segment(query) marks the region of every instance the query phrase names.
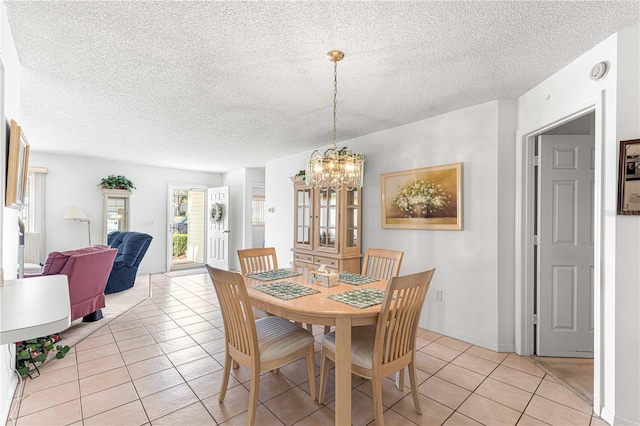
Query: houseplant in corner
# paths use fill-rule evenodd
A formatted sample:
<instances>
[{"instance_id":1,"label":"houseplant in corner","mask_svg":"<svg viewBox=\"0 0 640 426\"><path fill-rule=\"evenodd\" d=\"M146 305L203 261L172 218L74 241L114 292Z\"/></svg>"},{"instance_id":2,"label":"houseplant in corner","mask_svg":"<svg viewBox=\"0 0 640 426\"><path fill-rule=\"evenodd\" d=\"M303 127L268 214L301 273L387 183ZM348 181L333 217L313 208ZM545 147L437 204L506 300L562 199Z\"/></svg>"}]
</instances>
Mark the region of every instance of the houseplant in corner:
<instances>
[{"instance_id":1,"label":"houseplant in corner","mask_svg":"<svg viewBox=\"0 0 640 426\"><path fill-rule=\"evenodd\" d=\"M47 358L49 352L55 353L55 359L62 359L70 350L69 346L55 345L60 339L59 335L55 334L39 338L16 342L16 368L19 374L23 376L34 370L39 372L37 363L41 365Z\"/></svg>"},{"instance_id":2,"label":"houseplant in corner","mask_svg":"<svg viewBox=\"0 0 640 426\"><path fill-rule=\"evenodd\" d=\"M109 175L108 177L102 178L99 185L104 189L114 189L127 190L136 189L136 188L133 182L124 176L120 175Z\"/></svg>"}]
</instances>

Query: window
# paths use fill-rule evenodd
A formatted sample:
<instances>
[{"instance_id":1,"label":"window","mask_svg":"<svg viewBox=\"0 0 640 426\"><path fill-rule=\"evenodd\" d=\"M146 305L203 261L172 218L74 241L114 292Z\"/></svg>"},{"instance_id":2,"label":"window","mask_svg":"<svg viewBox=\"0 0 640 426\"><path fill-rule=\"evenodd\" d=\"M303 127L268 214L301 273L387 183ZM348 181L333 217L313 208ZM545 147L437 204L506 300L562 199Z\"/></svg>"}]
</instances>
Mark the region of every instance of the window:
<instances>
[{"instance_id":1,"label":"window","mask_svg":"<svg viewBox=\"0 0 640 426\"><path fill-rule=\"evenodd\" d=\"M28 172L24 208L19 212L19 216L24 224L26 232L38 232L44 235L44 213L45 187L47 168L36 168L30 167Z\"/></svg>"},{"instance_id":2,"label":"window","mask_svg":"<svg viewBox=\"0 0 640 426\"><path fill-rule=\"evenodd\" d=\"M25 233L35 233L39 234L39 250L36 248L37 256L41 261L30 263L41 263L44 259L46 245L45 238L45 193L47 168L29 167L24 202L24 208L17 214L23 223Z\"/></svg>"},{"instance_id":3,"label":"window","mask_svg":"<svg viewBox=\"0 0 640 426\"><path fill-rule=\"evenodd\" d=\"M265 197L255 195L252 199L252 222L253 226L265 226Z\"/></svg>"}]
</instances>

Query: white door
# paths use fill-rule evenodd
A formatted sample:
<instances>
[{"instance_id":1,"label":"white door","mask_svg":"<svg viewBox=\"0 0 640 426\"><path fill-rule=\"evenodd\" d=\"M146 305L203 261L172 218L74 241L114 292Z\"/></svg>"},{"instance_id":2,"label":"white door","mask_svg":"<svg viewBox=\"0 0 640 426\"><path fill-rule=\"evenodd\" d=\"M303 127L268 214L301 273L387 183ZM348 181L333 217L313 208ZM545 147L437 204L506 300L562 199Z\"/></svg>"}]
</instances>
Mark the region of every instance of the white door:
<instances>
[{"instance_id":1,"label":"white door","mask_svg":"<svg viewBox=\"0 0 640 426\"><path fill-rule=\"evenodd\" d=\"M593 309L593 232L594 138L590 136L540 136L538 140L539 166L538 185L538 268L537 309L538 317L536 353L541 356L574 357L593 357L594 334Z\"/></svg>"},{"instance_id":2,"label":"white door","mask_svg":"<svg viewBox=\"0 0 640 426\"><path fill-rule=\"evenodd\" d=\"M223 187L207 188L207 213L208 217L207 224L207 265L221 269L228 270L229 264L229 217L228 211L229 201L229 186ZM222 207L222 214L219 220L215 221L211 219L212 206L217 203Z\"/></svg>"}]
</instances>

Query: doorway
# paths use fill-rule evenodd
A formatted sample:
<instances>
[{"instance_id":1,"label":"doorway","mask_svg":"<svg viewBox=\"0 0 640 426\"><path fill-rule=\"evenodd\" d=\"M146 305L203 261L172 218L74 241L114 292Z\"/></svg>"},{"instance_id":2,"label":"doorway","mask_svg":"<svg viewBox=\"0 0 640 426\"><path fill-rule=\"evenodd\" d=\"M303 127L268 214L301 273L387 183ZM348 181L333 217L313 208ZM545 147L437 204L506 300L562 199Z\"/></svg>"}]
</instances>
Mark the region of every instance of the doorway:
<instances>
[{"instance_id":1,"label":"doorway","mask_svg":"<svg viewBox=\"0 0 640 426\"><path fill-rule=\"evenodd\" d=\"M265 186L261 184L253 184L252 189L251 210L252 214L251 227L251 236L250 238L251 244L248 248L260 248L265 246L265 214L266 210L265 197Z\"/></svg>"},{"instance_id":2,"label":"doorway","mask_svg":"<svg viewBox=\"0 0 640 426\"><path fill-rule=\"evenodd\" d=\"M169 191L170 205L169 228L170 232L169 256L169 270L199 267L204 265L205 257L206 189L175 186L171 186Z\"/></svg>"},{"instance_id":3,"label":"doorway","mask_svg":"<svg viewBox=\"0 0 640 426\"><path fill-rule=\"evenodd\" d=\"M534 282L535 304L535 354L542 356L593 358L594 333L593 308L593 277L594 255L593 245L594 179L595 156L593 130L593 112L538 135L535 149L537 160L535 190L536 243L535 260L536 277Z\"/></svg>"},{"instance_id":4,"label":"doorway","mask_svg":"<svg viewBox=\"0 0 640 426\"><path fill-rule=\"evenodd\" d=\"M534 268L533 315L532 328L534 361L593 403L594 370L593 366L595 317L594 306L594 224L595 208L594 204L595 156L595 113L591 112L537 135L534 142L535 166L532 182L534 196L533 215L535 248L532 252Z\"/></svg>"}]
</instances>

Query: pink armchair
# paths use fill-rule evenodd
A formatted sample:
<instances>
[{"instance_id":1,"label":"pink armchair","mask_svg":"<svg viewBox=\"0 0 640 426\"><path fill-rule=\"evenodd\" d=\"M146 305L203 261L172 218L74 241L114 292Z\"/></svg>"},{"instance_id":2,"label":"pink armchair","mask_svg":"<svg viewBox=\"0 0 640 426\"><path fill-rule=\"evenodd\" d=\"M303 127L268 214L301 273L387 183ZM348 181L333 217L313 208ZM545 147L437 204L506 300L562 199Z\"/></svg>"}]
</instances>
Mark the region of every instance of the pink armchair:
<instances>
[{"instance_id":1,"label":"pink armchair","mask_svg":"<svg viewBox=\"0 0 640 426\"><path fill-rule=\"evenodd\" d=\"M64 252L53 252L48 255L41 275L47 275L62 274L67 275L69 288L72 321L82 317L84 322L95 321L102 318L101 308L105 307L105 297L104 292L109 275L112 269L117 251L106 246L95 246Z\"/></svg>"}]
</instances>

